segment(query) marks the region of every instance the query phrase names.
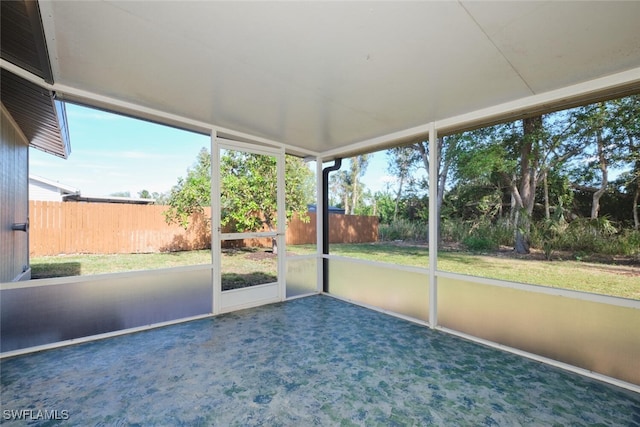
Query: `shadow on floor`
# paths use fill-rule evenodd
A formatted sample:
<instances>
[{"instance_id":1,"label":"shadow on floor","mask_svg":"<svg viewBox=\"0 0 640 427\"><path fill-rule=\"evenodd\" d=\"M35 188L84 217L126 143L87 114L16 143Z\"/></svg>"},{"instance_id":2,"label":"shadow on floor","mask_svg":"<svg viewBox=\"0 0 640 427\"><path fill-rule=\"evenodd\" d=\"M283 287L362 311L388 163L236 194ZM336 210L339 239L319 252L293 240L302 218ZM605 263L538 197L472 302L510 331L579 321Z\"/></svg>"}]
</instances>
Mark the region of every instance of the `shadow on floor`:
<instances>
[{"instance_id":1,"label":"shadow on floor","mask_svg":"<svg viewBox=\"0 0 640 427\"><path fill-rule=\"evenodd\" d=\"M64 263L34 263L30 265L32 270L31 275L31 279L38 279L58 277L77 276L81 275L81 263L77 262L68 262Z\"/></svg>"}]
</instances>

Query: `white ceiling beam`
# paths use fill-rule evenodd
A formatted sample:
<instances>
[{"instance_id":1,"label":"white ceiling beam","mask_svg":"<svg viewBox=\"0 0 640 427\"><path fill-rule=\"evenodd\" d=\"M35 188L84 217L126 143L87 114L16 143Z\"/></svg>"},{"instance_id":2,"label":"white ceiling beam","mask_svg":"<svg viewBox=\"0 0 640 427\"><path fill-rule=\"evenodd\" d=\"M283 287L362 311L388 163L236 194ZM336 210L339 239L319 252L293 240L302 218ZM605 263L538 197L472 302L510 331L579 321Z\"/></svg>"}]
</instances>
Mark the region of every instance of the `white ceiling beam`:
<instances>
[{"instance_id":1,"label":"white ceiling beam","mask_svg":"<svg viewBox=\"0 0 640 427\"><path fill-rule=\"evenodd\" d=\"M48 90L53 90L53 86L40 77L33 74L17 66L12 63L0 58L0 67L28 81Z\"/></svg>"}]
</instances>

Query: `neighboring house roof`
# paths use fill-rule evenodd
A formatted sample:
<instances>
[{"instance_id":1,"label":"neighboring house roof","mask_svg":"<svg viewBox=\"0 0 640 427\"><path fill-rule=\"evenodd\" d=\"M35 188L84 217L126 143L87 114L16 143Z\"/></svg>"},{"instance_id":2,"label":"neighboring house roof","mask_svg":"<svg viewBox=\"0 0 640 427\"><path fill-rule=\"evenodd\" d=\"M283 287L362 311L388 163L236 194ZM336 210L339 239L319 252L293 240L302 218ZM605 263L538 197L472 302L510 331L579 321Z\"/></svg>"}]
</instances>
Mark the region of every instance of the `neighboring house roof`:
<instances>
[{"instance_id":1,"label":"neighboring house roof","mask_svg":"<svg viewBox=\"0 0 640 427\"><path fill-rule=\"evenodd\" d=\"M39 183L58 189L60 194L64 196L64 195L75 194L80 194L80 190L74 187L67 185L45 178L30 174L29 175L29 180L30 184L33 183Z\"/></svg>"},{"instance_id":2,"label":"neighboring house roof","mask_svg":"<svg viewBox=\"0 0 640 427\"><path fill-rule=\"evenodd\" d=\"M84 196L79 193L77 194L72 194L66 195L62 197L63 201L89 202L98 203L112 203L135 204L155 204L155 199L136 198L130 197L102 196L92 196L88 195Z\"/></svg>"},{"instance_id":3,"label":"neighboring house roof","mask_svg":"<svg viewBox=\"0 0 640 427\"><path fill-rule=\"evenodd\" d=\"M339 208L340 207L329 206L328 209L329 213L345 214L345 209ZM312 213L318 212L317 211L317 205L313 204L308 204L308 211Z\"/></svg>"},{"instance_id":4,"label":"neighboring house roof","mask_svg":"<svg viewBox=\"0 0 640 427\"><path fill-rule=\"evenodd\" d=\"M30 174L29 177L30 191L30 200L53 200L69 202L116 203L139 204L151 204L155 203L155 199L151 199L130 197L102 196L82 195L80 189L45 178ZM43 196L42 191L33 191L33 185L45 191L49 191L49 196ZM52 192L56 194L55 198L51 196Z\"/></svg>"}]
</instances>

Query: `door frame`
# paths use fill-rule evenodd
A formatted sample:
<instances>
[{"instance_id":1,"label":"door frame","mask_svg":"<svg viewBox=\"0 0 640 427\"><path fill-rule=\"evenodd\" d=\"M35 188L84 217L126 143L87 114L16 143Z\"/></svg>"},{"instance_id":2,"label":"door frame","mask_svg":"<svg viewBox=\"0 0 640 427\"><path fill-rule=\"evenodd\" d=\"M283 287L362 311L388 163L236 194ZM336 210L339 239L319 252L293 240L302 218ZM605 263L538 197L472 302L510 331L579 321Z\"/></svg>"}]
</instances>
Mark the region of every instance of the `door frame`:
<instances>
[{"instance_id":1,"label":"door frame","mask_svg":"<svg viewBox=\"0 0 640 427\"><path fill-rule=\"evenodd\" d=\"M286 245L285 176L285 154L284 147L274 147L236 141L218 137L213 133L211 144L211 237L211 241L213 272L213 313L218 314L285 300L286 295ZM277 223L276 232L222 233L220 205L221 192L220 159L222 150L232 150L276 157L277 179ZM268 283L234 290L222 291L221 245L223 240L229 240L249 238L263 238L265 237L275 238L277 247L277 282Z\"/></svg>"}]
</instances>

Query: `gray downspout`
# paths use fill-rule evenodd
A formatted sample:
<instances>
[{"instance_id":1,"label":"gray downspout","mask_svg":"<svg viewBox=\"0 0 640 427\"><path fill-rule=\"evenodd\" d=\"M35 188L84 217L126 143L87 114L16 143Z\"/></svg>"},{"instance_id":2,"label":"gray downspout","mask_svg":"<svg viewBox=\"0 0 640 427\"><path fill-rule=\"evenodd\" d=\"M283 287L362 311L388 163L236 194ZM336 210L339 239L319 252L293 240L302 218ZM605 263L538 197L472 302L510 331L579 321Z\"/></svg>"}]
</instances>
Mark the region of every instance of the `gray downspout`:
<instances>
[{"instance_id":1,"label":"gray downspout","mask_svg":"<svg viewBox=\"0 0 640 427\"><path fill-rule=\"evenodd\" d=\"M329 255L329 177L329 173L340 169L342 161L342 158L334 159L334 165L323 169L322 188L323 205L322 220L322 232L323 236L322 245L322 251L323 255ZM328 259L323 257L323 292L328 293L329 291L328 268Z\"/></svg>"}]
</instances>

